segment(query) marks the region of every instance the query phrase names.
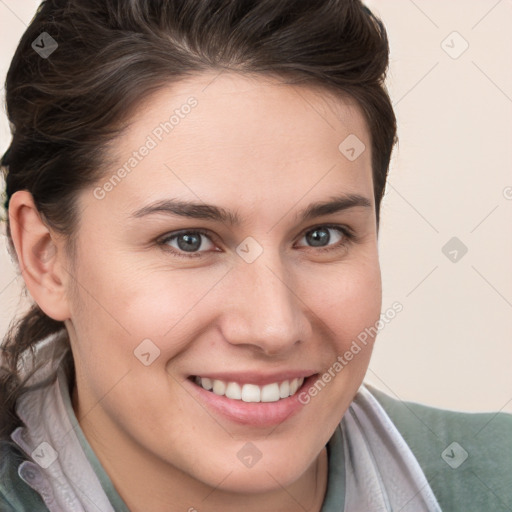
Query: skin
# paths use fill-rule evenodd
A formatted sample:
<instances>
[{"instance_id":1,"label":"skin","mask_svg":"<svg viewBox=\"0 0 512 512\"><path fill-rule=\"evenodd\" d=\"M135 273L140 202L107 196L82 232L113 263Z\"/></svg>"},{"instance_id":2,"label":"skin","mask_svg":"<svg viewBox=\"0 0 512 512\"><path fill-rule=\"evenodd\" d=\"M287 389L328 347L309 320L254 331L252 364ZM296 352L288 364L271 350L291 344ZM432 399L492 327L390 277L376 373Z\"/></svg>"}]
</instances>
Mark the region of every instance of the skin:
<instances>
[{"instance_id":1,"label":"skin","mask_svg":"<svg viewBox=\"0 0 512 512\"><path fill-rule=\"evenodd\" d=\"M322 375L344 353L358 334L378 320L381 308L381 287L369 133L359 108L350 100L330 97L325 91L283 84L276 80L225 73L217 77L207 74L188 79L151 95L132 117L126 130L112 146L113 163L100 183L81 192L78 201L80 211L75 258L72 262L64 249L64 239L41 222L28 191L17 192L11 200L10 211L13 238L27 286L42 309L53 318L64 321L70 336L77 376L72 402L84 434L130 510L162 512L194 509L201 511L321 510L327 483L327 456L325 447L360 385L368 366L374 339L296 415L274 427L243 426L213 413L192 397L183 384L186 377L214 371L273 371L309 368ZM93 194L144 143L149 133L192 95L198 104L136 167L101 200ZM172 198L216 205L239 215L240 225L159 213L133 219L132 212L156 201ZM368 198L369 207L359 206L301 221L296 215L309 204L353 193ZM207 229L197 258L179 249L177 239L160 245L156 240L182 229ZM328 252L312 244L306 234L328 224L352 229L354 240L331 228ZM367 149L351 163L337 147L351 133L365 143ZM160 349L160 356L146 367L134 355L135 348L148 337ZM250 235L264 251L253 263L247 263L235 250ZM242 464L236 454L249 440L260 450L262 457L251 469Z\"/></svg>"}]
</instances>

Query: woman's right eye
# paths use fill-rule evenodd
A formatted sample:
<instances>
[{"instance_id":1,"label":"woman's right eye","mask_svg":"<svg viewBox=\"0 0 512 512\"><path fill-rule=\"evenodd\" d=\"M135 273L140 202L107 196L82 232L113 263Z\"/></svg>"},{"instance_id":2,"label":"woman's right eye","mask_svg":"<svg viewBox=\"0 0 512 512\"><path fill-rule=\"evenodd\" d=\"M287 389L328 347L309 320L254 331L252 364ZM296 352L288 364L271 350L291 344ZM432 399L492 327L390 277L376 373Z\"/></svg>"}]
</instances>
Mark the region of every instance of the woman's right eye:
<instances>
[{"instance_id":1,"label":"woman's right eye","mask_svg":"<svg viewBox=\"0 0 512 512\"><path fill-rule=\"evenodd\" d=\"M160 239L158 243L166 250L169 250L180 257L200 257L205 252L211 252L217 250L208 233L202 230L182 230L182 231L169 234Z\"/></svg>"}]
</instances>

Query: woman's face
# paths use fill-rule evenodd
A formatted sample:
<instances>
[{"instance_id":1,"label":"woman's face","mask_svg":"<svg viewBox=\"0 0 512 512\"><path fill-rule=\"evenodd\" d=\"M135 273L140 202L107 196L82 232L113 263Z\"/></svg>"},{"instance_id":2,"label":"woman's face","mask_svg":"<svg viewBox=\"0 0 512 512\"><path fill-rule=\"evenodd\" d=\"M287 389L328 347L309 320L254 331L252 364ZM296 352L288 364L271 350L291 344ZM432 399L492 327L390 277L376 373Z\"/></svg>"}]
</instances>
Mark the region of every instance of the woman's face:
<instances>
[{"instance_id":1,"label":"woman's face","mask_svg":"<svg viewBox=\"0 0 512 512\"><path fill-rule=\"evenodd\" d=\"M379 320L381 293L369 134L358 107L309 88L231 74L202 75L157 92L140 107L122 136L111 146L115 163L108 167L102 180L81 194L76 258L69 285L71 317L68 321L78 380L73 404L88 439L114 481L135 472L173 474L223 491L264 492L294 483L310 468L328 441L360 385L370 360L372 339L350 358L345 357L359 334ZM294 378L304 383L292 397Z\"/></svg>"}]
</instances>

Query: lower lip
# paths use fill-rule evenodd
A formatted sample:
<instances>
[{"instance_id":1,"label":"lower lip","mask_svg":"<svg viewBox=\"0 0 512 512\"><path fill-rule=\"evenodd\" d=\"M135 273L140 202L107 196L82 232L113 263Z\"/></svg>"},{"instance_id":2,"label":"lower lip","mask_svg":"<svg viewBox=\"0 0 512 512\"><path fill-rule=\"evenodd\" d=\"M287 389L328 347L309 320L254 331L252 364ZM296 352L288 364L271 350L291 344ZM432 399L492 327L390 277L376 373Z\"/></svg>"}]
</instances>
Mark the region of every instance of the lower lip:
<instances>
[{"instance_id":1,"label":"lower lip","mask_svg":"<svg viewBox=\"0 0 512 512\"><path fill-rule=\"evenodd\" d=\"M218 395L201 387L190 379L186 379L184 384L191 387L193 394L211 410L215 413L219 413L223 416L236 423L244 425L259 426L273 426L282 423L298 413L305 406L298 399L299 394L313 383L318 375L312 375L306 379L296 393L290 397L273 402L245 402L241 400L230 399L225 396Z\"/></svg>"}]
</instances>

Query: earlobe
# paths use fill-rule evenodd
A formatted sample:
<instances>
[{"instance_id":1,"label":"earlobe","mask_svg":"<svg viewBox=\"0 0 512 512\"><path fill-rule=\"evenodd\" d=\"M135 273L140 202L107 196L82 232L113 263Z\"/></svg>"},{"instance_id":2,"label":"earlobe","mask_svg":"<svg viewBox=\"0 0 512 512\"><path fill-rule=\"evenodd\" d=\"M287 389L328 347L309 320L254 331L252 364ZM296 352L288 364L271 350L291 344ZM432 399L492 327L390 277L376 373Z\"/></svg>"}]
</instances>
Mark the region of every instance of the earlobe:
<instances>
[{"instance_id":1,"label":"earlobe","mask_svg":"<svg viewBox=\"0 0 512 512\"><path fill-rule=\"evenodd\" d=\"M69 318L69 308L66 287L67 283L63 247L58 244L55 236L42 219L34 203L32 195L27 191L17 191L11 198L9 202L9 221L11 234L21 272L28 290L32 297L43 311L50 317L58 321L63 321Z\"/></svg>"}]
</instances>

